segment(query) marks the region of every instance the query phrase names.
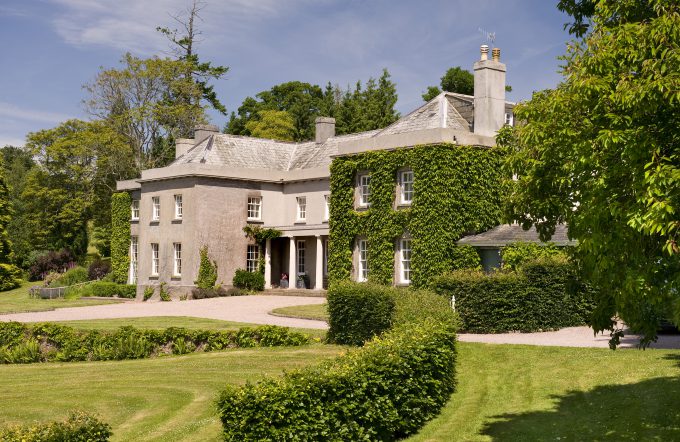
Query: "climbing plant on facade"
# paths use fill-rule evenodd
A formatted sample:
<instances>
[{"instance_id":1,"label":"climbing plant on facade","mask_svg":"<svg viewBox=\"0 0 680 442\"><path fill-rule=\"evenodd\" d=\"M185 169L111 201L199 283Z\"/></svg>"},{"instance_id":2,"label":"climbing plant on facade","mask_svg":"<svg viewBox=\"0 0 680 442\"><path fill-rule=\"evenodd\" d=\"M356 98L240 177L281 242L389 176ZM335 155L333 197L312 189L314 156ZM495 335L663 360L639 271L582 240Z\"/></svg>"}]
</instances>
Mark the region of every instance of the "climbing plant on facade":
<instances>
[{"instance_id":1,"label":"climbing plant on facade","mask_svg":"<svg viewBox=\"0 0 680 442\"><path fill-rule=\"evenodd\" d=\"M112 272L115 282L122 283L126 283L128 278L128 271L130 263L129 251L130 243L130 230L131 208L132 199L129 193L125 192L121 192L112 195L111 204L111 258Z\"/></svg>"}]
</instances>

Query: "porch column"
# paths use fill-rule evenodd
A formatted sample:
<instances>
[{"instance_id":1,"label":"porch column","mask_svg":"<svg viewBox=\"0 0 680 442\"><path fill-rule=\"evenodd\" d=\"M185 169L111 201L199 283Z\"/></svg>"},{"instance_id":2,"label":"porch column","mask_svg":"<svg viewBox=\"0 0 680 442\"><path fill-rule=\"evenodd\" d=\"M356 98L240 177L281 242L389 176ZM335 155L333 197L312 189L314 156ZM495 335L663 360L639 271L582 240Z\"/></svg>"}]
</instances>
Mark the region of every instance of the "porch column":
<instances>
[{"instance_id":1,"label":"porch column","mask_svg":"<svg viewBox=\"0 0 680 442\"><path fill-rule=\"evenodd\" d=\"M314 290L323 290L323 243L321 235L316 235L316 262L315 279L315 283Z\"/></svg>"},{"instance_id":2,"label":"porch column","mask_svg":"<svg viewBox=\"0 0 680 442\"><path fill-rule=\"evenodd\" d=\"M271 289L271 239L266 239L264 254L265 274L264 273L265 281L265 289Z\"/></svg>"},{"instance_id":3,"label":"porch column","mask_svg":"<svg viewBox=\"0 0 680 442\"><path fill-rule=\"evenodd\" d=\"M289 257L289 289L295 289L297 279L296 264L296 250L295 237L291 236L290 238Z\"/></svg>"}]
</instances>

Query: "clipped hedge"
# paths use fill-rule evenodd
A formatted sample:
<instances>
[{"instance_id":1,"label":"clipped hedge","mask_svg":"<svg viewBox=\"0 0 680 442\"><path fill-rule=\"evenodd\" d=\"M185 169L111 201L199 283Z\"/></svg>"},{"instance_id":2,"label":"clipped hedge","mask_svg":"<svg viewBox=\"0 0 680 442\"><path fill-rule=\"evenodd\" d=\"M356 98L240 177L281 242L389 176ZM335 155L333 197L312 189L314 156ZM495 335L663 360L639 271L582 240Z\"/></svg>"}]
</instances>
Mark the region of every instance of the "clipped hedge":
<instances>
[{"instance_id":1,"label":"clipped hedge","mask_svg":"<svg viewBox=\"0 0 680 442\"><path fill-rule=\"evenodd\" d=\"M112 434L110 426L89 413L75 411L70 413L68 418L64 421L51 422L32 425L21 425L11 426L0 429L0 441L5 442L13 442L17 441L26 442L103 442L108 441Z\"/></svg>"},{"instance_id":2,"label":"clipped hedge","mask_svg":"<svg viewBox=\"0 0 680 442\"><path fill-rule=\"evenodd\" d=\"M264 275L259 272L252 272L242 269L237 269L233 278L233 286L242 289L247 290L260 291L264 290L265 280Z\"/></svg>"},{"instance_id":3,"label":"clipped hedge","mask_svg":"<svg viewBox=\"0 0 680 442\"><path fill-rule=\"evenodd\" d=\"M107 332L96 330L84 331L61 325L49 323L29 325L13 322L0 323L0 363L25 363L58 361L62 362L108 360L138 359L167 354L183 354L199 351L213 351L231 348L268 347L279 346L299 346L309 343L309 337L301 333L291 332L288 328L273 326L247 327L234 331L190 330L182 328L170 328L163 330L148 330L126 326L112 332Z\"/></svg>"},{"instance_id":4,"label":"clipped hedge","mask_svg":"<svg viewBox=\"0 0 680 442\"><path fill-rule=\"evenodd\" d=\"M259 383L239 387L227 386L217 402L224 430L224 439L228 441L283 441L306 440L343 441L370 440L393 441L415 433L428 420L437 414L455 389L455 352L456 316L444 298L430 292L404 290L363 284L348 283L332 286L329 296L354 301L347 310L330 310L332 321L334 313L340 312L343 318L358 323L360 318L365 318L364 307L370 305L366 299L371 292L377 297L393 299L393 308L376 308L375 318L387 316L392 327L360 348L352 350L345 355L313 367L286 373L283 377L269 378ZM349 293L353 289L360 292L354 296Z\"/></svg>"},{"instance_id":5,"label":"clipped hedge","mask_svg":"<svg viewBox=\"0 0 680 442\"><path fill-rule=\"evenodd\" d=\"M132 200L131 195L127 192L121 192L112 194L111 201L111 271L113 274L114 281L122 284L127 282L130 263L129 251L130 245L130 225Z\"/></svg>"},{"instance_id":6,"label":"clipped hedge","mask_svg":"<svg viewBox=\"0 0 680 442\"><path fill-rule=\"evenodd\" d=\"M455 298L455 309L460 316L463 330L478 333L499 333L515 331L526 332L553 330L565 327L583 325L587 323L594 306L592 290L586 285L579 282L574 266L565 257L548 257L523 264L518 271L498 272L487 274L476 271L458 271L435 279L432 286L435 291L449 299Z\"/></svg>"},{"instance_id":7,"label":"clipped hedge","mask_svg":"<svg viewBox=\"0 0 680 442\"><path fill-rule=\"evenodd\" d=\"M133 299L136 297L136 285L118 284L114 282L104 281L96 281L89 284L70 288L67 293L67 297L81 297L85 296L104 297L115 297Z\"/></svg>"}]
</instances>

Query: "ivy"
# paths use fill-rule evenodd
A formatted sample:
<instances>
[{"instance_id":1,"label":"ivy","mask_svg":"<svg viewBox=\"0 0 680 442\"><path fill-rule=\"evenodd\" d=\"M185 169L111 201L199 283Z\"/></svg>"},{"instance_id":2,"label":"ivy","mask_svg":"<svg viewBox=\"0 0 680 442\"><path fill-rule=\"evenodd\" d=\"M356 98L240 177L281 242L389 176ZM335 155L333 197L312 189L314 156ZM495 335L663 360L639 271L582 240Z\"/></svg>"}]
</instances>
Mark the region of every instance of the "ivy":
<instances>
[{"instance_id":1,"label":"ivy","mask_svg":"<svg viewBox=\"0 0 680 442\"><path fill-rule=\"evenodd\" d=\"M130 230L131 208L132 200L130 194L126 192L112 194L111 205L111 262L113 278L115 282L123 284L127 282L130 262L129 254L130 240Z\"/></svg>"},{"instance_id":2,"label":"ivy","mask_svg":"<svg viewBox=\"0 0 680 442\"><path fill-rule=\"evenodd\" d=\"M430 278L454 269L460 256L454 243L465 234L480 232L499 224L501 217L501 150L497 148L436 144L386 151L374 151L334 159L331 168L331 196L329 230L329 279L331 283L351 278L352 270L352 252L356 237L363 236L368 242L369 281L380 284L391 284L393 280L395 241L406 232L410 233L412 250L411 265L413 286L424 286ZM395 209L396 181L398 170L408 166L414 171L414 197L410 207ZM371 174L370 189L370 209L355 211L354 197L356 174L364 170Z\"/></svg>"}]
</instances>

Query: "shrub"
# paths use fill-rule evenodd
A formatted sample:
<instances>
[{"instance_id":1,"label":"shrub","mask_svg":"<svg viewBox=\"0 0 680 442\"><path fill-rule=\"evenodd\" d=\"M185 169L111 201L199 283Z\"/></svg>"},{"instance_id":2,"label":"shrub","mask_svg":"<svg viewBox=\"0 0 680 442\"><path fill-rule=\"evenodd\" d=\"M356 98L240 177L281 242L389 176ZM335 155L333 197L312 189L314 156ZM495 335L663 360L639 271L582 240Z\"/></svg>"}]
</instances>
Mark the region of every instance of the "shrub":
<instances>
[{"instance_id":1,"label":"shrub","mask_svg":"<svg viewBox=\"0 0 680 442\"><path fill-rule=\"evenodd\" d=\"M235 287L246 290L260 291L264 290L265 281L263 273L257 272L250 272L246 270L242 269L237 269L233 278L232 282Z\"/></svg>"},{"instance_id":2,"label":"shrub","mask_svg":"<svg viewBox=\"0 0 680 442\"><path fill-rule=\"evenodd\" d=\"M220 297L239 296L246 294L239 289L235 288L226 289L218 286L218 287L207 289L197 287L192 289L192 299L200 299Z\"/></svg>"},{"instance_id":3,"label":"shrub","mask_svg":"<svg viewBox=\"0 0 680 442\"><path fill-rule=\"evenodd\" d=\"M215 261L211 261L208 255L208 246L204 246L199 250L200 258L199 270L197 280L193 282L197 287L205 289L210 289L214 287L217 279L217 264Z\"/></svg>"},{"instance_id":4,"label":"shrub","mask_svg":"<svg viewBox=\"0 0 680 442\"><path fill-rule=\"evenodd\" d=\"M100 280L107 275L111 273L111 261L97 258L88 266L88 276L90 280Z\"/></svg>"},{"instance_id":5,"label":"shrub","mask_svg":"<svg viewBox=\"0 0 680 442\"><path fill-rule=\"evenodd\" d=\"M59 251L50 251L44 254L37 256L33 265L30 266L29 271L29 280L34 281L42 280L48 273L53 272L62 273L66 271L70 268L74 267L76 259L74 255L67 249L63 249Z\"/></svg>"},{"instance_id":6,"label":"shrub","mask_svg":"<svg viewBox=\"0 0 680 442\"><path fill-rule=\"evenodd\" d=\"M77 287L67 292L66 296L70 298L74 298L86 296L105 297L115 297L133 299L136 297L136 285L118 284L114 282L102 281L96 281L89 284Z\"/></svg>"},{"instance_id":7,"label":"shrub","mask_svg":"<svg viewBox=\"0 0 680 442\"><path fill-rule=\"evenodd\" d=\"M4 291L13 289L21 285L22 272L17 266L10 264L0 264L0 291Z\"/></svg>"},{"instance_id":8,"label":"shrub","mask_svg":"<svg viewBox=\"0 0 680 442\"><path fill-rule=\"evenodd\" d=\"M78 266L71 269L62 274L57 278L50 281L48 287L65 287L89 281L88 270L83 267Z\"/></svg>"},{"instance_id":9,"label":"shrub","mask_svg":"<svg viewBox=\"0 0 680 442\"><path fill-rule=\"evenodd\" d=\"M514 331L529 332L558 329L566 327L586 324L593 307L593 294L590 288L578 281L574 266L564 257L551 257L525 263L518 271L498 272L487 274L476 271L459 271L437 278L433 283L433 290L449 299L455 299L455 307L461 318L463 330L480 333L498 333Z\"/></svg>"},{"instance_id":10,"label":"shrub","mask_svg":"<svg viewBox=\"0 0 680 442\"><path fill-rule=\"evenodd\" d=\"M0 430L0 441L45 442L56 442L60 441L81 442L107 442L112 434L110 426L92 415L87 413L74 411L70 413L68 418L64 421L21 426L11 426Z\"/></svg>"},{"instance_id":11,"label":"shrub","mask_svg":"<svg viewBox=\"0 0 680 442\"><path fill-rule=\"evenodd\" d=\"M170 294L166 288L166 282L161 282L159 288L159 297L162 302L170 302L171 298Z\"/></svg>"},{"instance_id":12,"label":"shrub","mask_svg":"<svg viewBox=\"0 0 680 442\"><path fill-rule=\"evenodd\" d=\"M144 289L143 296L143 301L146 301L151 298L154 294L154 288L152 287L147 287Z\"/></svg>"},{"instance_id":13,"label":"shrub","mask_svg":"<svg viewBox=\"0 0 680 442\"><path fill-rule=\"evenodd\" d=\"M482 267L481 263L481 259L476 249L469 245L459 245L452 248L450 256L451 264L451 270L472 269L481 270Z\"/></svg>"},{"instance_id":14,"label":"shrub","mask_svg":"<svg viewBox=\"0 0 680 442\"><path fill-rule=\"evenodd\" d=\"M391 328L395 304L394 294L397 289L371 284L358 284L350 282L342 282L333 285L327 295L329 318L329 330L327 336L328 340L339 344L360 345L377 335Z\"/></svg>"},{"instance_id":15,"label":"shrub","mask_svg":"<svg viewBox=\"0 0 680 442\"><path fill-rule=\"evenodd\" d=\"M554 256L559 256L563 257L567 255L564 250L559 248L552 243L540 245L535 243L525 242L517 242L501 248L501 256L504 267L515 270L524 264L542 258Z\"/></svg>"}]
</instances>

